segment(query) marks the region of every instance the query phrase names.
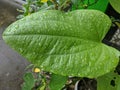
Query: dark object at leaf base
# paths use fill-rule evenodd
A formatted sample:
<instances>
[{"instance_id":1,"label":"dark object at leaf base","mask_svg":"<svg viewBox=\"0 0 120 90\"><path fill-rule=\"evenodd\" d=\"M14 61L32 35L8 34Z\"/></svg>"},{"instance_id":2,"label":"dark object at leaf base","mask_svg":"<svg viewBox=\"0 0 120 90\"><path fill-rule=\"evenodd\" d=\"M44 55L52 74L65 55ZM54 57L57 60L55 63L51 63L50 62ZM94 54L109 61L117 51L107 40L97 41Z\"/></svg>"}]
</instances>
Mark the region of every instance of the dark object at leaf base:
<instances>
[{"instance_id":1,"label":"dark object at leaf base","mask_svg":"<svg viewBox=\"0 0 120 90\"><path fill-rule=\"evenodd\" d=\"M76 85L75 90L97 90L97 81L94 79L82 78L84 79L82 79L76 83Z\"/></svg>"}]
</instances>

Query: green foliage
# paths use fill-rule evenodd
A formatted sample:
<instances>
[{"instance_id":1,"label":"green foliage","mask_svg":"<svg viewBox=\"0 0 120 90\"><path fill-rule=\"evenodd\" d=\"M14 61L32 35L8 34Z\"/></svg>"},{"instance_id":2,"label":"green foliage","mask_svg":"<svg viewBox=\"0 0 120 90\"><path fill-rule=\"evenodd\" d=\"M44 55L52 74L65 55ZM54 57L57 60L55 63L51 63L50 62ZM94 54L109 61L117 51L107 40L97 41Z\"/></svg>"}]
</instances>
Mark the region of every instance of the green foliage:
<instances>
[{"instance_id":1,"label":"green foliage","mask_svg":"<svg viewBox=\"0 0 120 90\"><path fill-rule=\"evenodd\" d=\"M115 10L119 13L120 13L120 0L109 0L110 3Z\"/></svg>"},{"instance_id":2,"label":"green foliage","mask_svg":"<svg viewBox=\"0 0 120 90\"><path fill-rule=\"evenodd\" d=\"M32 74L33 73L26 73L23 78L24 80L24 82L22 86L22 90L32 90L33 86L34 88L35 82L34 78Z\"/></svg>"},{"instance_id":3,"label":"green foliage","mask_svg":"<svg viewBox=\"0 0 120 90\"><path fill-rule=\"evenodd\" d=\"M51 80L49 85L50 89L51 90L57 90L55 89L60 90L62 89L60 88L64 88L63 87L67 81L68 77L65 77L60 75L52 74L51 76Z\"/></svg>"},{"instance_id":4,"label":"green foliage","mask_svg":"<svg viewBox=\"0 0 120 90\"><path fill-rule=\"evenodd\" d=\"M120 76L115 73L108 73L115 68L118 62L120 53L117 50L103 44L102 40L106 34L110 27L111 23L110 19L104 14L98 11L90 10L79 10L66 13L60 12L61 11L69 11L79 9L95 9L100 11L105 12L108 4L108 0L94 0L48 0L45 2L40 2L43 0L27 0L23 6L23 10L18 10L24 14L19 15L19 18L24 18L20 20L9 26L3 35L4 40L14 49L16 50L34 64L41 67L42 70L48 71L52 73L50 84L50 90L60 90L63 86L67 80L67 76L87 77L91 78L95 78L99 76L102 76L97 79L98 83L97 90L120 90ZM35 79L31 73L26 73L24 76L24 82L22 86L22 90L29 90L34 89L41 90L45 90L46 86L46 82L39 73L39 78ZM120 0L109 0L114 9L120 14ZM52 10L50 11L40 11L42 10ZM114 23L119 26L119 22ZM40 84L36 86L36 83ZM60 10L56 12L55 10ZM36 14L29 15L33 13Z\"/></svg>"},{"instance_id":5,"label":"green foliage","mask_svg":"<svg viewBox=\"0 0 120 90\"><path fill-rule=\"evenodd\" d=\"M72 0L73 4L72 8L73 10L80 9L92 9L99 10L105 12L108 5L108 2L110 1L106 0L102 1L104 0Z\"/></svg>"},{"instance_id":6,"label":"green foliage","mask_svg":"<svg viewBox=\"0 0 120 90\"><path fill-rule=\"evenodd\" d=\"M46 83L46 75L41 71L40 73L40 69L35 67L33 64L31 64L27 66L25 70L27 71L28 70L30 71L25 73L23 78L24 80L23 84L22 85L22 90L45 90L46 86L47 86ZM29 70L32 69L32 71Z\"/></svg>"},{"instance_id":7,"label":"green foliage","mask_svg":"<svg viewBox=\"0 0 120 90\"><path fill-rule=\"evenodd\" d=\"M19 10L17 11L24 13L20 15L16 18L22 18L33 13L37 12L41 10L51 10L55 9L53 10L69 11L79 9L92 9L99 10L105 12L109 2L110 1L111 4L116 11L120 13L120 2L119 0L104 0L104 3L103 0L47 0L47 2L43 3L42 0L27 0L25 4L23 4L23 10Z\"/></svg>"},{"instance_id":8,"label":"green foliage","mask_svg":"<svg viewBox=\"0 0 120 90\"><path fill-rule=\"evenodd\" d=\"M41 67L43 70L51 72L57 74L65 76L70 76L87 77L91 78L100 76L104 74L109 72L115 68L118 62L120 53L115 49L111 47L107 46L102 43L102 40L108 31L110 27L111 23L111 21L108 16L103 13L99 11L93 10L78 10L66 13L65 13L58 11L53 10L49 10L47 11L41 11L36 13L17 21L8 27L6 31L4 32L3 37L6 43L16 50L34 64Z\"/></svg>"},{"instance_id":9,"label":"green foliage","mask_svg":"<svg viewBox=\"0 0 120 90\"><path fill-rule=\"evenodd\" d=\"M53 3L49 0L47 1L49 2L43 3L40 1L42 0L26 0L26 2L27 3L23 4L23 9L21 10L17 10L22 13L22 14L17 17L18 18L22 18L33 13L37 12L41 10L52 9L53 7Z\"/></svg>"},{"instance_id":10,"label":"green foliage","mask_svg":"<svg viewBox=\"0 0 120 90\"><path fill-rule=\"evenodd\" d=\"M71 0L74 5L78 5L79 1L80 0Z\"/></svg>"},{"instance_id":11,"label":"green foliage","mask_svg":"<svg viewBox=\"0 0 120 90\"><path fill-rule=\"evenodd\" d=\"M20 19L33 13L37 12L41 10L56 10L67 11L71 9L70 4L71 6L71 0L47 0L46 2L42 2L42 0L26 0L26 2L27 3L23 4L23 9L21 10L17 10L23 14L21 14L16 18Z\"/></svg>"},{"instance_id":12,"label":"green foliage","mask_svg":"<svg viewBox=\"0 0 120 90\"><path fill-rule=\"evenodd\" d=\"M117 73L111 72L102 76L97 79L97 90L120 90L120 77Z\"/></svg>"},{"instance_id":13,"label":"green foliage","mask_svg":"<svg viewBox=\"0 0 120 90\"><path fill-rule=\"evenodd\" d=\"M45 90L46 86L46 82L45 79L42 79L42 85L38 85L40 86L36 89L39 90Z\"/></svg>"}]
</instances>

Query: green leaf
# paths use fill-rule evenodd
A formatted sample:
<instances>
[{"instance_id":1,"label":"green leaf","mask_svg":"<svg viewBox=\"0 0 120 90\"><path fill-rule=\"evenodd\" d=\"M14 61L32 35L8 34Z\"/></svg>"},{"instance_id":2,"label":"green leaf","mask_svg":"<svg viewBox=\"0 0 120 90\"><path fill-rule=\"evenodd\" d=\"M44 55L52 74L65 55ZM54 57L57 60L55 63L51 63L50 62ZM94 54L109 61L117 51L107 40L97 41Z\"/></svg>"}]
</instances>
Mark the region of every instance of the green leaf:
<instances>
[{"instance_id":1,"label":"green leaf","mask_svg":"<svg viewBox=\"0 0 120 90\"><path fill-rule=\"evenodd\" d=\"M97 81L97 90L120 90L120 75L117 74L113 72L112 72L110 73L109 73L98 78Z\"/></svg>"},{"instance_id":2,"label":"green leaf","mask_svg":"<svg viewBox=\"0 0 120 90\"><path fill-rule=\"evenodd\" d=\"M34 88L35 82L34 78L32 74L33 73L26 73L23 78L24 80L24 82L22 86L22 90L32 90L33 86Z\"/></svg>"},{"instance_id":3,"label":"green leaf","mask_svg":"<svg viewBox=\"0 0 120 90\"><path fill-rule=\"evenodd\" d=\"M54 74L51 75L50 85L49 83L50 90L57 90L55 89L60 90L61 90L67 81L68 77L63 76Z\"/></svg>"},{"instance_id":4,"label":"green leaf","mask_svg":"<svg viewBox=\"0 0 120 90\"><path fill-rule=\"evenodd\" d=\"M78 5L79 10L80 9L88 8L86 9L92 9L99 10L103 12L105 12L107 8L109 1L110 0L103 0L105 1L101 0L81 0L75 4ZM75 9L75 5L74 4L72 8ZM79 0L74 0L77 1Z\"/></svg>"},{"instance_id":5,"label":"green leaf","mask_svg":"<svg viewBox=\"0 0 120 90\"><path fill-rule=\"evenodd\" d=\"M71 0L73 4L78 5L79 0Z\"/></svg>"},{"instance_id":6,"label":"green leaf","mask_svg":"<svg viewBox=\"0 0 120 90\"><path fill-rule=\"evenodd\" d=\"M45 90L46 86L46 84L45 79L42 79L42 87L41 85L36 89L39 90Z\"/></svg>"},{"instance_id":7,"label":"green leaf","mask_svg":"<svg viewBox=\"0 0 120 90\"><path fill-rule=\"evenodd\" d=\"M66 0L58 0L58 1L60 5L64 3Z\"/></svg>"},{"instance_id":8,"label":"green leaf","mask_svg":"<svg viewBox=\"0 0 120 90\"><path fill-rule=\"evenodd\" d=\"M102 40L105 36L109 29L111 25L111 21L108 16L101 12L96 10L78 10L66 13L60 12L62 11L53 10L49 10L47 11L42 11L35 13L20 20L14 23L7 28L3 35L3 38L7 44L8 44L13 48L18 51L21 55L25 57L31 62L36 65L41 67L41 69L57 74L59 74L65 76L71 76L88 77L90 78L97 77L104 74L109 72L115 68L118 62L120 52L115 49L102 43Z\"/></svg>"},{"instance_id":9,"label":"green leaf","mask_svg":"<svg viewBox=\"0 0 120 90\"><path fill-rule=\"evenodd\" d=\"M119 13L120 13L120 0L109 0L110 3L115 10Z\"/></svg>"}]
</instances>

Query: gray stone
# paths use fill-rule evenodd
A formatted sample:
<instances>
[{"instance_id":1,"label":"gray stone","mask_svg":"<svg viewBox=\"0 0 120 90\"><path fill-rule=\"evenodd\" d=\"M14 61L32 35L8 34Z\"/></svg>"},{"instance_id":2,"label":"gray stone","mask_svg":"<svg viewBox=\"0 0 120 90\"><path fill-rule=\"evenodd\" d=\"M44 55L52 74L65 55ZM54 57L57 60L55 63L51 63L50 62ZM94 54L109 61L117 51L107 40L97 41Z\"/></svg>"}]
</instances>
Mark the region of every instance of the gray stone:
<instances>
[{"instance_id":1,"label":"gray stone","mask_svg":"<svg viewBox=\"0 0 120 90\"><path fill-rule=\"evenodd\" d=\"M15 3L13 2L15 1L9 0L0 0L0 90L21 90L21 85L23 81L22 78L25 71L24 72L25 67L29 64L26 60L15 51L10 48L10 47L5 44L2 38L2 34L5 29L8 25L16 20L16 16L19 14L16 10L19 5Z\"/></svg>"}]
</instances>

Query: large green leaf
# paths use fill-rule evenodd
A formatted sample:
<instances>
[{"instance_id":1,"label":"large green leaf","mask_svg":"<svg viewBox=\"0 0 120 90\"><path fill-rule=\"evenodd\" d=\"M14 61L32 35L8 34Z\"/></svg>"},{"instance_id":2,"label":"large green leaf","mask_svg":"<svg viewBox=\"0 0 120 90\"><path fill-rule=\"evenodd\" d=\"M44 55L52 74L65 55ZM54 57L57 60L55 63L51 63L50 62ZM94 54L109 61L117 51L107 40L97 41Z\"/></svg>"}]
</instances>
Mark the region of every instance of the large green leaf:
<instances>
[{"instance_id":1,"label":"large green leaf","mask_svg":"<svg viewBox=\"0 0 120 90\"><path fill-rule=\"evenodd\" d=\"M119 56L119 52L115 49L111 47L107 46L102 43L101 42L111 25L111 21L108 16L107 16L103 13L99 11L93 10L78 10L66 13L65 13L58 11L52 10L48 10L50 11L41 11L26 17L18 21L17 21L8 27L6 31L4 32L3 37L6 43L16 50L30 61L36 65L40 66L43 70L62 75L67 76L72 76L89 77L91 78L99 76L111 71L111 70L115 68L118 62Z\"/></svg>"},{"instance_id":2,"label":"large green leaf","mask_svg":"<svg viewBox=\"0 0 120 90\"><path fill-rule=\"evenodd\" d=\"M117 74L113 72L112 72L110 73L109 73L98 78L97 81L97 90L120 90L120 76Z\"/></svg>"},{"instance_id":3,"label":"large green leaf","mask_svg":"<svg viewBox=\"0 0 120 90\"><path fill-rule=\"evenodd\" d=\"M115 10L119 13L120 13L120 0L109 0L110 2L110 3Z\"/></svg>"}]
</instances>

